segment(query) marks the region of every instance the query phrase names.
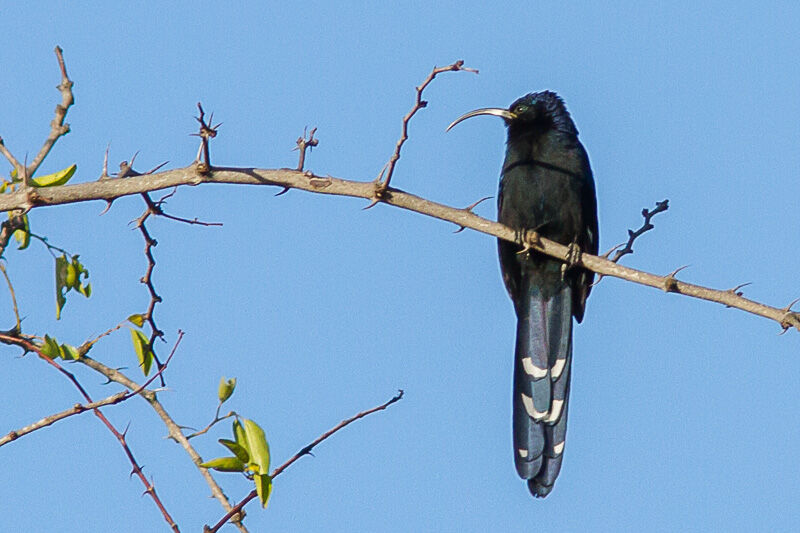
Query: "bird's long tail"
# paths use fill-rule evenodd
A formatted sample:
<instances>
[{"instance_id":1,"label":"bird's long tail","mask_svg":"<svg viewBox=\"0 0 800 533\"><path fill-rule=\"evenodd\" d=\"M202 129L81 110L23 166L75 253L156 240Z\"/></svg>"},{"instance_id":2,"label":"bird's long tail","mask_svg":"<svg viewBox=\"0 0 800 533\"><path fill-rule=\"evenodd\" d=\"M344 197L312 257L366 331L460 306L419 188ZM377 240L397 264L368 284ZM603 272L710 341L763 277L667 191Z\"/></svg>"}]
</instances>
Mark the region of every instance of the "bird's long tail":
<instances>
[{"instance_id":1,"label":"bird's long tail","mask_svg":"<svg viewBox=\"0 0 800 533\"><path fill-rule=\"evenodd\" d=\"M513 405L513 428L515 465L520 476L528 481L529 490L536 497L546 497L552 489L561 467L566 434L568 401L572 352L572 296L569 284L565 283L555 291L542 289L530 275L523 275L523 287L517 307L518 320L515 359Z\"/></svg>"}]
</instances>

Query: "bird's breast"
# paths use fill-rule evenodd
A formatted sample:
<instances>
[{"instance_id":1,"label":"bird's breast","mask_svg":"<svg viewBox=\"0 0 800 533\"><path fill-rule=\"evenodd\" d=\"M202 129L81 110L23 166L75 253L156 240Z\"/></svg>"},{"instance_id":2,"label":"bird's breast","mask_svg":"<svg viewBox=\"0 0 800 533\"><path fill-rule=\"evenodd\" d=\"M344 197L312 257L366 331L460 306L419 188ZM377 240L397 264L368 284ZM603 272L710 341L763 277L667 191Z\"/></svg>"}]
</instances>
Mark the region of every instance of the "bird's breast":
<instances>
[{"instance_id":1,"label":"bird's breast","mask_svg":"<svg viewBox=\"0 0 800 533\"><path fill-rule=\"evenodd\" d=\"M567 245L580 235L584 225L583 220L582 199L584 183L582 176L569 167L544 160L530 159L513 161L504 166L499 195L499 211L498 218L501 223L516 229L534 229L545 237Z\"/></svg>"}]
</instances>

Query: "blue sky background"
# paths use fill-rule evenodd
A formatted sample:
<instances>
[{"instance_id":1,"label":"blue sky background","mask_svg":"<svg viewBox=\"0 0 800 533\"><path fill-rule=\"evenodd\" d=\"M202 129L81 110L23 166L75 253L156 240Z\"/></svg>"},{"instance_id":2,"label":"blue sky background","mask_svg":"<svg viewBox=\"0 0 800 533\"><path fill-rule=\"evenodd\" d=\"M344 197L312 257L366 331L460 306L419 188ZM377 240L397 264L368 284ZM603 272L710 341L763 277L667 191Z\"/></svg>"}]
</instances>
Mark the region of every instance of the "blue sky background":
<instances>
[{"instance_id":1,"label":"blue sky background","mask_svg":"<svg viewBox=\"0 0 800 533\"><path fill-rule=\"evenodd\" d=\"M799 337L762 318L607 278L591 294L584 323L575 329L575 359L565 463L555 490L545 501L534 501L512 467L510 400L515 318L500 278L493 238L386 206L363 211L364 202L292 191L276 199L268 187L205 186L182 189L167 204L171 214L224 222L223 228L199 228L159 220L149 225L157 240L155 283L164 300L155 315L171 346L179 327L187 334L167 374L170 391L159 396L180 424L202 427L213 415L219 376L236 376L240 383L229 406L264 426L278 464L340 420L406 389L405 400L340 432L278 478L268 510L248 507L250 531L557 531L792 530L800 528ZM317 126L321 143L306 162L318 174L370 181L390 156L415 89L432 68L461 58L481 74L443 74L425 93L430 106L415 118L392 185L443 203L461 207L495 193L506 133L498 120L473 120L445 135L448 122L475 107L506 106L523 93L549 88L564 96L590 155L597 183L602 251L625 240L628 227L639 227L641 209L667 197L671 206L624 264L662 274L689 263L680 279L725 289L748 281L747 296L780 307L799 296L800 112L800 8L794 3L673 2L658 6L632 2L419 3L216 3L211 2L129 3L123 10L100 2L9 4L0 16L0 134L18 157L33 157L49 129L59 78L52 47L62 45L77 99L68 119L73 131L57 144L41 173L78 163L77 181L97 179L108 142L113 166L140 150L136 167L184 166L196 155L194 104L199 100L224 124L212 147L215 164L272 168L296 165L294 142L305 126ZM0 449L0 511L6 531L155 531L167 529L111 434L89 413L39 431ZM75 346L145 307L143 242L128 223L144 209L140 198L121 199L101 218L102 202L33 211L32 229L83 258L96 293L87 301L71 295L61 322L54 322L53 261L41 245L5 253L29 333L50 333ZM118 428L130 423L129 444L183 531L197 531L223 514L193 465L142 399L104 410ZM2 346L1 434L81 401L71 384L36 358ZM140 379L127 332L121 331L95 348L91 355ZM69 367L98 399L120 390L79 365ZM229 433L227 424L195 444L207 459L225 453L215 440ZM230 474L217 476L230 496L239 500L251 487ZM2 328L13 324L8 294L1 290ZM494 203L486 202L476 212L494 219Z\"/></svg>"}]
</instances>

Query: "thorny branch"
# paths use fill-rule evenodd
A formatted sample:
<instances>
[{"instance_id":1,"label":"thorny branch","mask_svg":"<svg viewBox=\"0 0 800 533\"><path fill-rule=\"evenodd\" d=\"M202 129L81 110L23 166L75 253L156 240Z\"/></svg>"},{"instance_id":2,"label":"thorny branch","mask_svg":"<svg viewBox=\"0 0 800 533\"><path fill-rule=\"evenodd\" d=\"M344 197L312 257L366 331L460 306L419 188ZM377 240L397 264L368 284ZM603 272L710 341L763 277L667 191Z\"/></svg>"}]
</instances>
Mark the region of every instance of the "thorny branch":
<instances>
[{"instance_id":1,"label":"thorny branch","mask_svg":"<svg viewBox=\"0 0 800 533\"><path fill-rule=\"evenodd\" d=\"M154 486L146 477L126 441L126 433L120 431L109 421L98 407L94 407L92 411L103 423L119 442L132 466L132 474L136 474L145 487L145 493L151 497L171 529L177 533L179 529L157 494ZM0 334L0 342L11 345L17 345L27 352L34 352L44 361L55 368L72 382L84 399L91 404L93 400L71 372L69 372L54 360L49 358L42 352L41 348L26 338L18 335L12 335L5 332Z\"/></svg>"},{"instance_id":2,"label":"thorny branch","mask_svg":"<svg viewBox=\"0 0 800 533\"><path fill-rule=\"evenodd\" d=\"M656 203L656 206L652 211L644 207L641 213L644 219L642 226L636 230L628 230L629 239L622 249L618 249L614 255L610 260L616 263L624 256L628 254L633 254L633 244L636 239L646 232L654 229L654 225L650 221L655 215L668 210L668 199L664 200ZM613 249L603 255L607 257Z\"/></svg>"},{"instance_id":3,"label":"thorny branch","mask_svg":"<svg viewBox=\"0 0 800 533\"><path fill-rule=\"evenodd\" d=\"M444 72L459 71L465 71L477 74L478 70L463 66L464 60L459 60L445 67L435 67L425 80L416 89L416 97L414 105L408 113L403 117L402 124L402 133L400 139L397 141L394 152L389 160L384 166L375 182L374 199L372 203L365 209L368 209L383 199L389 189L391 179L393 175L396 164L400 157L401 149L408 138L408 124L415 114L421 109L427 107L428 102L422 99L422 95L424 90L433 80L437 75Z\"/></svg>"},{"instance_id":4,"label":"thorny branch","mask_svg":"<svg viewBox=\"0 0 800 533\"><path fill-rule=\"evenodd\" d=\"M123 391L101 400L85 404L76 403L73 407L64 411L45 417L37 422L16 430L10 432L5 436L0 439L0 447L24 435L48 426L62 419L107 405L115 405L135 396L147 387L158 377L162 374L169 364L177 349L183 337L184 333L179 330L177 340L170 354L161 369L160 369L143 384L135 390L127 391Z\"/></svg>"},{"instance_id":5,"label":"thorny branch","mask_svg":"<svg viewBox=\"0 0 800 533\"><path fill-rule=\"evenodd\" d=\"M73 83L68 76L61 48L57 46L54 51L56 55L61 73L61 82L57 87L61 94L63 100L56 107L54 118L50 124L51 128L48 136L33 161L28 165L21 164L5 146L0 136L0 151L17 171L27 189L28 178L32 177L59 138L67 134L70 130L70 125L65 123L67 112L74 102L74 97L72 91Z\"/></svg>"},{"instance_id":6,"label":"thorny branch","mask_svg":"<svg viewBox=\"0 0 800 533\"><path fill-rule=\"evenodd\" d=\"M384 410L391 405L401 400L404 394L404 390L399 390L397 394L385 403L359 413L342 421L332 428L325 432L312 442L301 449L294 456L278 467L270 474L273 479L285 470L300 458L306 455L311 455L312 449L334 434L348 425L358 420L376 412ZM257 492L254 490L235 506L212 527L205 526L204 533L214 533L228 521L233 516L242 511L245 505L257 496Z\"/></svg>"},{"instance_id":7,"label":"thorny branch","mask_svg":"<svg viewBox=\"0 0 800 533\"><path fill-rule=\"evenodd\" d=\"M213 112L210 116L208 122L205 121L205 114L202 105L199 101L197 105L199 112L199 116L195 117L200 125L199 133L191 135L201 137L201 143L196 160L199 171L204 172L210 170L211 166L209 145L210 139L216 137L218 128L223 124L221 123L212 126L213 118Z\"/></svg>"},{"instance_id":8,"label":"thorny branch","mask_svg":"<svg viewBox=\"0 0 800 533\"><path fill-rule=\"evenodd\" d=\"M148 389L144 389L138 394L146 400L161 419L167 428L169 438L178 443L187 453L210 488L213 496L217 499L225 511L230 511L232 507L223 491L211 474L208 469L198 466L204 462L202 458L183 433L180 426L174 421L158 400L156 392ZM120 371L109 367L91 357L83 356L78 361L103 375L109 380L120 384L131 390L135 390L139 388L137 384ZM235 526L243 533L247 533L247 528L242 524L240 519L233 519Z\"/></svg>"},{"instance_id":9,"label":"thorny branch","mask_svg":"<svg viewBox=\"0 0 800 533\"><path fill-rule=\"evenodd\" d=\"M135 221L136 225L143 237L145 244L144 253L148 263L146 271L144 275L140 280L147 288L150 295L150 300L147 309L144 314L145 320L151 328L151 334L149 340L149 347L152 353L158 369L160 370L162 365L156 353L154 344L156 339L163 339L164 333L157 327L154 316L154 312L156 304L161 302L162 298L158 294L155 289L152 279L152 273L155 267L156 263L152 250L158 243L150 234L145 223L149 216L156 213L157 208L147 192L142 194L146 204L146 208L142 215ZM162 375L161 382L163 387L165 384Z\"/></svg>"},{"instance_id":10,"label":"thorny branch","mask_svg":"<svg viewBox=\"0 0 800 533\"><path fill-rule=\"evenodd\" d=\"M642 226L636 230L628 229L628 241L624 244L618 244L605 253L600 257L608 259L612 252L615 252L610 261L617 263L623 256L634 253L633 248L633 244L636 239L648 231L654 229L654 225L651 223L651 219L659 213L667 211L668 207L668 199L656 203L656 206L652 211L644 207L641 213L644 219ZM593 286L598 284L604 275L600 274L594 282Z\"/></svg>"},{"instance_id":11,"label":"thorny branch","mask_svg":"<svg viewBox=\"0 0 800 533\"><path fill-rule=\"evenodd\" d=\"M147 176L135 176L120 180L107 180L71 185L44 188L39 191L40 205L56 205L94 200L107 200L144 192L160 190L182 185L197 185L202 183L264 185L293 188L320 194L363 198L369 201L374 201L374 182L361 182L287 169L270 169L218 167L207 173L199 173L194 164L184 168L166 171ZM789 309L769 306L741 296L734 291L714 289L675 280L674 284L668 282L667 276L661 276L630 268L601 257L583 253L578 265L600 274L729 306L775 321L784 329L793 328L800 331L800 314ZM520 242L519 232L501 224L481 217L467 210L452 207L425 199L398 189L390 188L391 195L383 199L383 203L445 221L512 242ZM567 259L568 247L529 232L525 237L533 250L563 261ZM19 192L0 196L0 212L17 209L25 202L25 196Z\"/></svg>"}]
</instances>

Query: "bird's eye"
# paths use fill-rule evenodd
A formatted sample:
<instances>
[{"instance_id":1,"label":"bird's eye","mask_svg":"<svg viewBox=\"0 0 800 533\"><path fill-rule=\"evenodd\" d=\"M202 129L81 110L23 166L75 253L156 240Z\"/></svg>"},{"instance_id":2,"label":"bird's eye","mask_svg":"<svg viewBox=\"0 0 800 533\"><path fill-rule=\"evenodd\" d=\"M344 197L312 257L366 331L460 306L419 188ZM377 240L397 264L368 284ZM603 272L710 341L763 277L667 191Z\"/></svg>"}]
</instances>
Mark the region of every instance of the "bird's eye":
<instances>
[{"instance_id":1,"label":"bird's eye","mask_svg":"<svg viewBox=\"0 0 800 533\"><path fill-rule=\"evenodd\" d=\"M518 115L523 114L528 110L527 106L522 104L518 104L513 110L514 113Z\"/></svg>"}]
</instances>

